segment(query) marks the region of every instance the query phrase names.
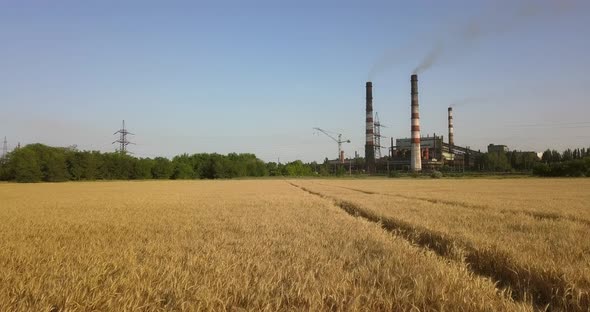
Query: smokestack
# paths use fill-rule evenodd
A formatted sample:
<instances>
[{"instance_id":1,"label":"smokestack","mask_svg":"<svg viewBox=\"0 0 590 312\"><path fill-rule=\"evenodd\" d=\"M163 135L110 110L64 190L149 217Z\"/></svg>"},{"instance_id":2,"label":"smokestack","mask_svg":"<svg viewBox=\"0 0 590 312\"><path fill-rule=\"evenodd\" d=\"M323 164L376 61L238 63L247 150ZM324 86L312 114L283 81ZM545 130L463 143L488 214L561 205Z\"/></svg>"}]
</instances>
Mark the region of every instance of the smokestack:
<instances>
[{"instance_id":1,"label":"smokestack","mask_svg":"<svg viewBox=\"0 0 590 312\"><path fill-rule=\"evenodd\" d=\"M373 103L372 90L372 82L368 81L370 82L366 82L366 136L365 155L365 159L368 173L373 173L375 170L375 162L374 137L373 108L372 101Z\"/></svg>"},{"instance_id":2,"label":"smokestack","mask_svg":"<svg viewBox=\"0 0 590 312\"><path fill-rule=\"evenodd\" d=\"M448 110L448 135L449 145L451 149L454 144L454 137L453 118L452 107L449 107Z\"/></svg>"},{"instance_id":3,"label":"smokestack","mask_svg":"<svg viewBox=\"0 0 590 312\"><path fill-rule=\"evenodd\" d=\"M421 171L421 158L420 135L419 108L418 99L418 82L417 75L413 74L411 77L411 158L410 167L412 171Z\"/></svg>"}]
</instances>

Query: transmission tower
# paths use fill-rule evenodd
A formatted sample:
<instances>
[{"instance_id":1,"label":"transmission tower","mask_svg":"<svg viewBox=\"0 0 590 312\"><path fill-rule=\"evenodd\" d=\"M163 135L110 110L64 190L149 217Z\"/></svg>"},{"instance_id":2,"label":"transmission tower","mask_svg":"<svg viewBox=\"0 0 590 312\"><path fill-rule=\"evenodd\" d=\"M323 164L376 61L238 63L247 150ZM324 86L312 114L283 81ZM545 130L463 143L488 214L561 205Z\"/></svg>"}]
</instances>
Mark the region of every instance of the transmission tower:
<instances>
[{"instance_id":1,"label":"transmission tower","mask_svg":"<svg viewBox=\"0 0 590 312\"><path fill-rule=\"evenodd\" d=\"M113 142L112 144L118 143L119 147L118 151L123 154L127 154L127 145L132 144L136 144L127 140L127 135L134 135L134 134L128 131L125 127L125 122L123 119L121 129L115 132L113 135L119 134L119 139Z\"/></svg>"},{"instance_id":2,"label":"transmission tower","mask_svg":"<svg viewBox=\"0 0 590 312\"><path fill-rule=\"evenodd\" d=\"M4 162L8 153L8 147L6 135L4 138L2 151L2 155L0 159L1 162Z\"/></svg>"},{"instance_id":3,"label":"transmission tower","mask_svg":"<svg viewBox=\"0 0 590 312\"><path fill-rule=\"evenodd\" d=\"M381 144L381 138L386 138L386 136L382 136L381 133L381 128L386 126L380 123L377 111L375 114L374 127L374 138L375 146L374 144L376 160L382 158L381 149L384 148Z\"/></svg>"}]
</instances>

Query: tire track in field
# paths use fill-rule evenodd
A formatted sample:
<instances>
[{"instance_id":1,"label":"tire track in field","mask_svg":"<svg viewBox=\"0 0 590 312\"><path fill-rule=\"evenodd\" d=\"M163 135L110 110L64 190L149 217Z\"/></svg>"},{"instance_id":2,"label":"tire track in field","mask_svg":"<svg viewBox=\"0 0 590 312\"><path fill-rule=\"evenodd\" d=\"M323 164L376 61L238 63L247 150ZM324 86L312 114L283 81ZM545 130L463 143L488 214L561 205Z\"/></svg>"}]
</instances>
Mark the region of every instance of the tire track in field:
<instances>
[{"instance_id":1,"label":"tire track in field","mask_svg":"<svg viewBox=\"0 0 590 312\"><path fill-rule=\"evenodd\" d=\"M524 302L532 302L536 310L545 311L590 311L590 295L587 291L576 289L564 280L559 272L551 271L542 271L517 264L508 254L493 247L478 248L471 243L454 239L448 235L435 231L394 218L381 216L355 203L338 199L290 182L287 183L308 193L331 201L337 206L352 216L360 217L372 222L378 223L386 230L394 233L420 247L430 250L445 258L456 261L463 261L474 274L484 277L490 278L506 291L514 300Z\"/></svg>"},{"instance_id":2,"label":"tire track in field","mask_svg":"<svg viewBox=\"0 0 590 312\"><path fill-rule=\"evenodd\" d=\"M360 189L337 185L331 185L319 183L317 184L330 187L336 187L354 191L370 195L378 195L396 197L413 200L417 200L425 202L455 206L468 209L481 210L481 211L495 209L487 205L471 204L457 201L436 199L435 199L399 194L384 193ZM521 214L529 216L539 220L567 221L579 223L584 225L590 228L590 221L579 217L563 215L557 213L543 212L527 211L521 210L501 209L495 211L505 214L517 215Z\"/></svg>"}]
</instances>

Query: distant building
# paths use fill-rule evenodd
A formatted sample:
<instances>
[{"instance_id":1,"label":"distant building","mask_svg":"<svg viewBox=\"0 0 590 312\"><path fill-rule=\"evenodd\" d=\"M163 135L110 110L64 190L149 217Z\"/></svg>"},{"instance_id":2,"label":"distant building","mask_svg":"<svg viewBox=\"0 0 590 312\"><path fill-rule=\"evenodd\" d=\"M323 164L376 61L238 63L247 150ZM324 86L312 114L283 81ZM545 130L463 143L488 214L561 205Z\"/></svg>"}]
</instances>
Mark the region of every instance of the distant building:
<instances>
[{"instance_id":1,"label":"distant building","mask_svg":"<svg viewBox=\"0 0 590 312\"><path fill-rule=\"evenodd\" d=\"M450 145L444 142L443 136L432 135L434 136L427 135L420 138L421 150L422 168L426 170L432 170L439 169L443 166L447 166L453 170L462 170L465 168L472 168L477 166L476 161L476 157L482 154L478 151L471 150L469 147L464 147L456 145ZM390 151L390 161L386 163L390 165L392 169L409 170L410 165L411 145L411 138L401 138L395 140L395 144Z\"/></svg>"},{"instance_id":2,"label":"distant building","mask_svg":"<svg viewBox=\"0 0 590 312\"><path fill-rule=\"evenodd\" d=\"M421 137L420 142L422 155L422 159L430 160L431 159L435 161L440 160L443 158L440 153L441 148L443 145L443 137L434 135L434 136ZM400 150L411 150L411 138L403 138L401 139L396 139L396 148Z\"/></svg>"},{"instance_id":3,"label":"distant building","mask_svg":"<svg viewBox=\"0 0 590 312\"><path fill-rule=\"evenodd\" d=\"M508 147L505 145L501 145L489 144L487 148L489 154L490 153L505 153L509 151Z\"/></svg>"}]
</instances>

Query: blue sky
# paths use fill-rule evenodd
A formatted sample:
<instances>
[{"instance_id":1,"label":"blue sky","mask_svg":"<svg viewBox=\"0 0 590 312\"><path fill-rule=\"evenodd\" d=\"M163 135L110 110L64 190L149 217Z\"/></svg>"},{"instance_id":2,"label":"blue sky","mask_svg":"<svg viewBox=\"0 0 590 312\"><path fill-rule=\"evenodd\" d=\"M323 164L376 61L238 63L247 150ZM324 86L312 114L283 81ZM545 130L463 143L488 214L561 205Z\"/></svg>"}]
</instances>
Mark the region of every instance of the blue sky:
<instances>
[{"instance_id":1,"label":"blue sky","mask_svg":"<svg viewBox=\"0 0 590 312\"><path fill-rule=\"evenodd\" d=\"M364 85L370 75L374 85L374 108L386 128L382 134L396 138L409 136L410 118L409 78L413 70L434 47L442 47L440 55L432 67L419 74L422 134L446 134L446 110L450 104L459 103L455 109L455 144L484 150L488 143L507 144L511 149L528 150L590 146L590 107L586 91L590 85L589 22L590 4L578 1L321 1L1 1L0 7L0 135L7 136L10 146L37 142L60 146L77 144L80 149L114 151L114 133L124 118L134 135L130 149L138 156L171 156L186 152L251 152L266 160L319 160L336 156L337 144L311 130L315 126L342 133L353 142L343 147L347 155L364 154Z\"/></svg>"}]
</instances>

